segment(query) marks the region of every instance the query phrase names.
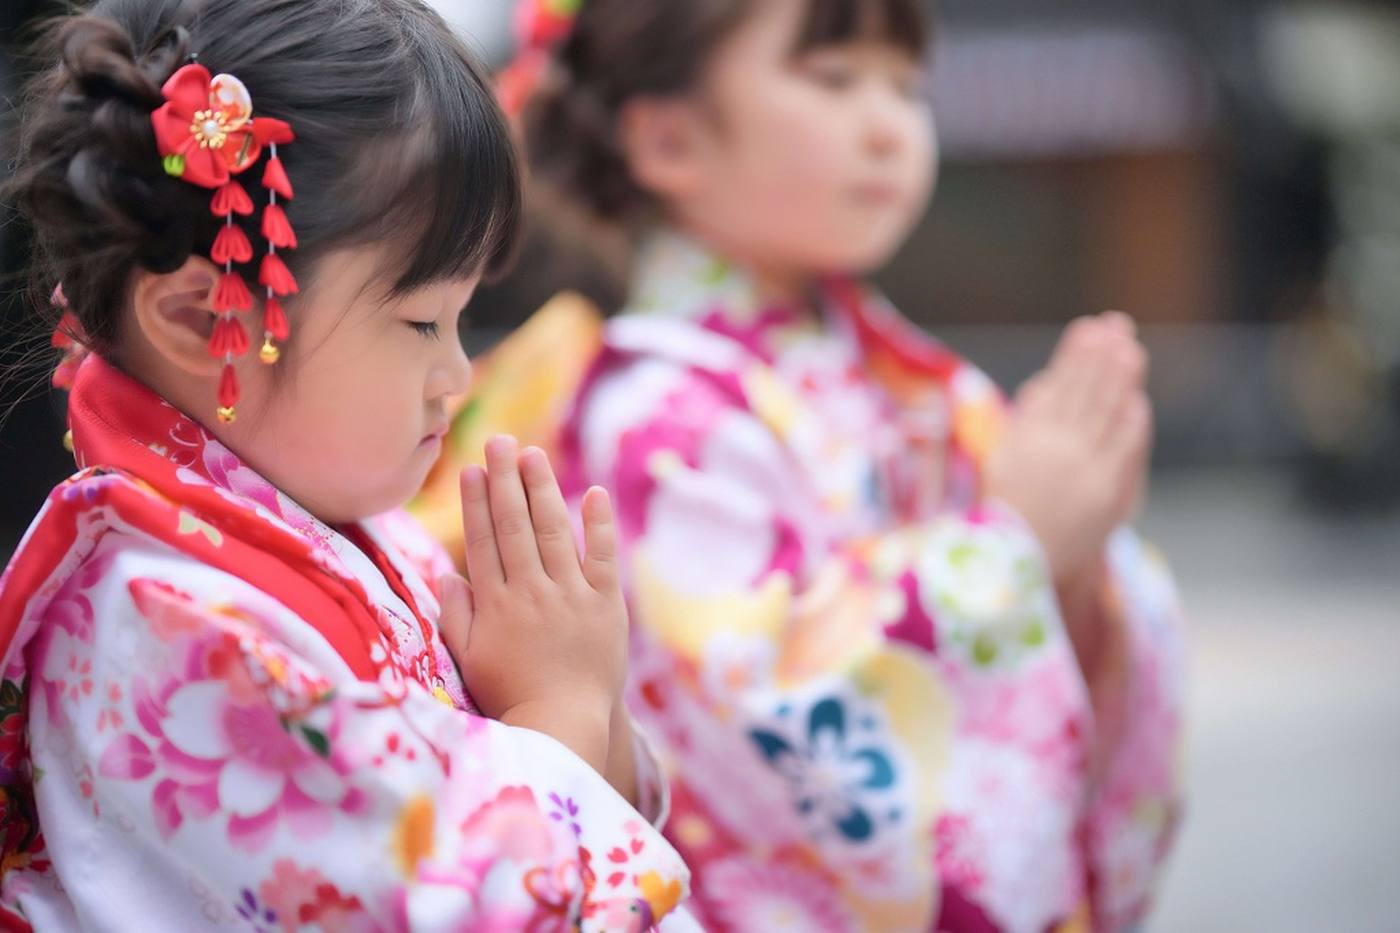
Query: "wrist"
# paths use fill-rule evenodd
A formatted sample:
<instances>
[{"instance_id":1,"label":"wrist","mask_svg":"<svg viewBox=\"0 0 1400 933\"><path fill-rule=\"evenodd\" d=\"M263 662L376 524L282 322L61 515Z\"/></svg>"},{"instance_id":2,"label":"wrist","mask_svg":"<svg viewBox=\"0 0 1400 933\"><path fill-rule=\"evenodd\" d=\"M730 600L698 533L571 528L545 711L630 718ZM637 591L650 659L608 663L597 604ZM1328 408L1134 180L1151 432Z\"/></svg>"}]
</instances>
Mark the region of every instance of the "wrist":
<instances>
[{"instance_id":1,"label":"wrist","mask_svg":"<svg viewBox=\"0 0 1400 933\"><path fill-rule=\"evenodd\" d=\"M634 750L635 745L631 717L624 703L619 699L614 705L610 719L608 765L605 776L618 792L634 806L638 804L637 769Z\"/></svg>"},{"instance_id":2,"label":"wrist","mask_svg":"<svg viewBox=\"0 0 1400 933\"><path fill-rule=\"evenodd\" d=\"M1106 577L1106 571L1102 557L1097 555L1088 560L1080 562L1055 574L1055 587L1063 608L1068 612L1072 609L1082 612L1097 607Z\"/></svg>"},{"instance_id":3,"label":"wrist","mask_svg":"<svg viewBox=\"0 0 1400 933\"><path fill-rule=\"evenodd\" d=\"M609 756L612 716L607 704L571 696L565 700L529 701L517 704L506 711L499 719L507 725L528 729L548 735L566 746L601 774L605 771Z\"/></svg>"}]
</instances>

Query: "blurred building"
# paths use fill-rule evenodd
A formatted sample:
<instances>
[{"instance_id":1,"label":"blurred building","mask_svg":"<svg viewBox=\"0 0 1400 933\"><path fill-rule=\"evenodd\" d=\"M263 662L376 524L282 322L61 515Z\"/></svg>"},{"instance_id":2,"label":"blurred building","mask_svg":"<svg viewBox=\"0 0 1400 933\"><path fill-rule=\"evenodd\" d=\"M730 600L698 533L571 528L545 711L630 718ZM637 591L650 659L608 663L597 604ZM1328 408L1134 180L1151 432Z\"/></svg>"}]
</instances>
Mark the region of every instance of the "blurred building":
<instances>
[{"instance_id":1,"label":"blurred building","mask_svg":"<svg viewBox=\"0 0 1400 933\"><path fill-rule=\"evenodd\" d=\"M1397 493L1397 356L1400 346L1400 262L1396 252L1400 174L1394 154L1400 115L1400 4L1245 0L1032 3L1025 0L942 0L934 83L945 164L936 208L883 280L900 305L1012 384L1041 361L1057 326L1077 313L1118 306L1137 315L1154 351L1163 463L1295 462L1320 502L1368 504Z\"/></svg>"},{"instance_id":2,"label":"blurred building","mask_svg":"<svg viewBox=\"0 0 1400 933\"><path fill-rule=\"evenodd\" d=\"M1078 314L1114 307L1134 312L1154 353L1161 464L1274 463L1294 467L1316 502L1369 504L1400 493L1400 235L1400 0L965 0L938 0L937 41L930 68L944 156L935 207L880 280L901 308L1012 387L1043 362L1061 325ZM481 294L473 315L475 349L513 325L564 282L579 284L607 304L621 295L614 275L586 253L539 237L526 245L519 274ZM55 399L41 399L15 409L0 434L0 526L24 520L52 479L67 469ZM490 61L509 58L511 0L431 0ZM17 298L26 246L21 224L1 224L4 347L12 351L26 315ZM56 0L6 0L0 12L0 84L5 102L16 100L14 49L24 23L64 5ZM13 142L13 122L0 116L0 143Z\"/></svg>"}]
</instances>

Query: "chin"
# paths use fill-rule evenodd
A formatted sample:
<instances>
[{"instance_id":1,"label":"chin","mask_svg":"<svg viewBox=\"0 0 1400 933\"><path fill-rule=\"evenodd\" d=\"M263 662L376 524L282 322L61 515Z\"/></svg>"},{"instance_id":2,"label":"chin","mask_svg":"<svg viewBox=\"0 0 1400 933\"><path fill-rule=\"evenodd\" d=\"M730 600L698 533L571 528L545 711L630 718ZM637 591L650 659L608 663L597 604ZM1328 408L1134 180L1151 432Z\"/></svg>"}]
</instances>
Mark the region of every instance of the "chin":
<instances>
[{"instance_id":1,"label":"chin","mask_svg":"<svg viewBox=\"0 0 1400 933\"><path fill-rule=\"evenodd\" d=\"M817 267L840 274L864 277L877 271L890 262L902 241L901 239L867 237L862 242L841 244L840 248L830 252Z\"/></svg>"},{"instance_id":2,"label":"chin","mask_svg":"<svg viewBox=\"0 0 1400 933\"><path fill-rule=\"evenodd\" d=\"M330 518L329 524L346 524L365 520L404 507L419 491L421 480L413 482L414 477L406 477L397 483L389 484L373 489L362 489L344 497L335 506L333 516L320 516L324 520Z\"/></svg>"}]
</instances>

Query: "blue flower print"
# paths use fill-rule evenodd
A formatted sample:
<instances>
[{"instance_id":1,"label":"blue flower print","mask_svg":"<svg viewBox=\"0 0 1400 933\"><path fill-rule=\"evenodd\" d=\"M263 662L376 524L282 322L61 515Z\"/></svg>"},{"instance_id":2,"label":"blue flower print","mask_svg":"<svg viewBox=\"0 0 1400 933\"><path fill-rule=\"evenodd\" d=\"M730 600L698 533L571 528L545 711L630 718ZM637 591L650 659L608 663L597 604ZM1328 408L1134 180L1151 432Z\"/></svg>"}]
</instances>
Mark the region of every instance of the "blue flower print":
<instances>
[{"instance_id":1,"label":"blue flower print","mask_svg":"<svg viewBox=\"0 0 1400 933\"><path fill-rule=\"evenodd\" d=\"M894 801L898 774L892 756L877 745L881 729L872 717L853 717L840 697L824 697L813 705L805 718L805 729L789 705L777 710L779 721L795 722L799 737L794 740L791 728L751 729L749 734L771 767L787 778L798 810L809 820L820 837L833 829L850 844L870 843L881 826L899 820L901 811Z\"/></svg>"}]
</instances>

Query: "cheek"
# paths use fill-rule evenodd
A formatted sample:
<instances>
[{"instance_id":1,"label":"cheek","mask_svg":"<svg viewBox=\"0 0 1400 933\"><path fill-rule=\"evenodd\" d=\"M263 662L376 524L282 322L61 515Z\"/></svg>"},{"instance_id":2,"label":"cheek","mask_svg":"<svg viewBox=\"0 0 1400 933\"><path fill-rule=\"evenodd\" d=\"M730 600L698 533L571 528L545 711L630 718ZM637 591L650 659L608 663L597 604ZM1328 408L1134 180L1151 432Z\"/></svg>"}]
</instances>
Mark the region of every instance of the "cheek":
<instances>
[{"instance_id":1,"label":"cheek","mask_svg":"<svg viewBox=\"0 0 1400 933\"><path fill-rule=\"evenodd\" d=\"M393 366L386 349L337 365L312 366L299 380L289 404L289 430L297 433L296 444L328 458L370 466L396 454L421 421L421 385L415 390L407 376L410 371Z\"/></svg>"},{"instance_id":2,"label":"cheek","mask_svg":"<svg viewBox=\"0 0 1400 933\"><path fill-rule=\"evenodd\" d=\"M930 115L922 114L919 119L917 126L911 138L911 187L916 193L917 200L916 213L921 213L936 188L940 165L940 154L936 127Z\"/></svg>"}]
</instances>

